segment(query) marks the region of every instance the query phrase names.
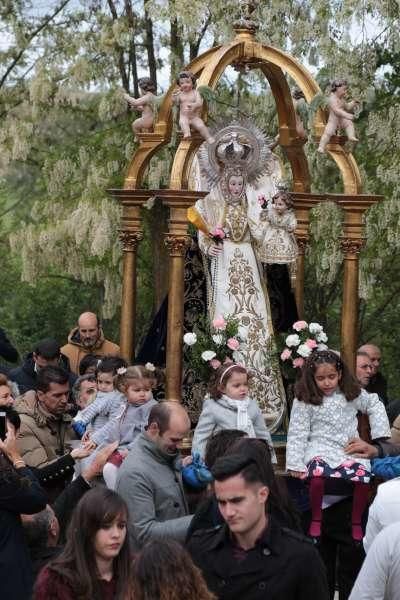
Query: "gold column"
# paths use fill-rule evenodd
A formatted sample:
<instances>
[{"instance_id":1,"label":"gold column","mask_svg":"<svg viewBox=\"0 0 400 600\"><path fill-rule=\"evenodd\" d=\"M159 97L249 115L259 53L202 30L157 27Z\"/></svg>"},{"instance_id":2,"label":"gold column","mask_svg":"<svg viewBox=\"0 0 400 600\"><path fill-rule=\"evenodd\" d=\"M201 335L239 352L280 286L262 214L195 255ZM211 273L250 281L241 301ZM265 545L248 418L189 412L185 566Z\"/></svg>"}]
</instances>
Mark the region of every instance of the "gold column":
<instances>
[{"instance_id":1,"label":"gold column","mask_svg":"<svg viewBox=\"0 0 400 600\"><path fill-rule=\"evenodd\" d=\"M205 195L207 193L183 190L162 190L156 194L161 196L164 202L170 209L169 230L165 238L166 244L169 250L169 286L166 359L166 398L181 401L182 395L181 385L182 377L182 358L184 314L184 278L185 254L190 241L187 231L188 224L187 217L187 208L195 203L197 199Z\"/></svg>"},{"instance_id":2,"label":"gold column","mask_svg":"<svg viewBox=\"0 0 400 600\"><path fill-rule=\"evenodd\" d=\"M341 331L341 354L344 361L353 372L355 367L355 358L358 341L358 302L359 298L358 294L359 276L359 254L365 240L354 240L344 237L341 239L341 247L344 254L343 293L342 308Z\"/></svg>"},{"instance_id":3,"label":"gold column","mask_svg":"<svg viewBox=\"0 0 400 600\"><path fill-rule=\"evenodd\" d=\"M121 230L119 234L123 249L123 272L122 295L120 329L120 343L121 355L129 362L131 361L134 353L135 331L136 309L136 274L137 252L137 244L142 238L142 233Z\"/></svg>"},{"instance_id":4,"label":"gold column","mask_svg":"<svg viewBox=\"0 0 400 600\"><path fill-rule=\"evenodd\" d=\"M131 361L134 355L135 341L136 304L137 288L136 276L137 258L137 246L143 236L141 225L141 209L143 205L155 192L145 190L112 189L107 191L113 196L117 198L122 206L121 228L119 234L123 251L123 273L120 330L120 342L121 354L127 361Z\"/></svg>"},{"instance_id":5,"label":"gold column","mask_svg":"<svg viewBox=\"0 0 400 600\"><path fill-rule=\"evenodd\" d=\"M364 233L364 213L371 206L381 200L382 196L359 195L328 195L327 199L334 201L344 209L343 235L341 242L341 246L344 256L343 298L341 324L341 353L344 360L350 369L354 372L356 352L358 343L359 281L359 254L365 242Z\"/></svg>"}]
</instances>

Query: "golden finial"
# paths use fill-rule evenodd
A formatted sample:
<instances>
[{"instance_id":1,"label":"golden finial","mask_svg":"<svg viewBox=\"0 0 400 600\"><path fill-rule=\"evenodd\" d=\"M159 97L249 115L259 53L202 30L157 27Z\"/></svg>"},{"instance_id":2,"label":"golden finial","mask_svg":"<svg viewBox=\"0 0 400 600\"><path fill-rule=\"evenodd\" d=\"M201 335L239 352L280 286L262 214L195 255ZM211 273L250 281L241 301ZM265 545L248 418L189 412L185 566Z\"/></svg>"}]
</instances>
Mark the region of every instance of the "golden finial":
<instances>
[{"instance_id":1,"label":"golden finial","mask_svg":"<svg viewBox=\"0 0 400 600\"><path fill-rule=\"evenodd\" d=\"M240 0L239 4L240 14L239 19L233 23L234 29L237 33L250 32L253 36L259 27L257 21L253 19L253 14L258 6L260 0Z\"/></svg>"}]
</instances>

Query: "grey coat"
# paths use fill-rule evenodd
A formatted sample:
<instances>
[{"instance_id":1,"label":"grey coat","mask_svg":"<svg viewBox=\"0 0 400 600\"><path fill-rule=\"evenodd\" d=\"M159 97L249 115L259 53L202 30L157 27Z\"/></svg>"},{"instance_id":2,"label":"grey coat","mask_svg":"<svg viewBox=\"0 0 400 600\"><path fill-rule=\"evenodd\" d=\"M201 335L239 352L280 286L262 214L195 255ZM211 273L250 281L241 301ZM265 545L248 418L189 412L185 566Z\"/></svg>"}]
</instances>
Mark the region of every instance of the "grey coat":
<instances>
[{"instance_id":1,"label":"grey coat","mask_svg":"<svg viewBox=\"0 0 400 600\"><path fill-rule=\"evenodd\" d=\"M237 428L237 412L227 404L227 402L222 398L215 400L211 398L206 398L194 434L192 444L192 451L198 451L203 458L208 438L214 433L221 430ZM250 399L248 410L248 414L254 428L255 437L266 440L271 448L271 456L272 462L276 463L276 456L273 447L271 436L265 424L265 420L257 403L254 399Z\"/></svg>"},{"instance_id":2,"label":"grey coat","mask_svg":"<svg viewBox=\"0 0 400 600\"><path fill-rule=\"evenodd\" d=\"M153 539L172 538L183 542L192 517L188 515L188 508L183 489L181 474L181 462L179 457L169 455L159 449L146 433L141 433L136 439L134 444L119 470L116 491L124 498L127 503L130 514L130 534L135 548L141 547L146 541Z\"/></svg>"}]
</instances>

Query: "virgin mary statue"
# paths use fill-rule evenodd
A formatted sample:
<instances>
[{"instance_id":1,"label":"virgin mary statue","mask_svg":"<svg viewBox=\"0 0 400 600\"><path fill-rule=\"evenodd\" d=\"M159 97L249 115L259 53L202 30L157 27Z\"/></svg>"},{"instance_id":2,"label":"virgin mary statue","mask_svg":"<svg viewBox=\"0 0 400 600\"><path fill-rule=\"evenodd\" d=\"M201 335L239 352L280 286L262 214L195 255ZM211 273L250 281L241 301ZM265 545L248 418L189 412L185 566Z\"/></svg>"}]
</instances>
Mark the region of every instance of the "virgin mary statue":
<instances>
[{"instance_id":1,"label":"virgin mary statue","mask_svg":"<svg viewBox=\"0 0 400 600\"><path fill-rule=\"evenodd\" d=\"M276 430L283 418L286 402L276 352L268 297L254 249L255 242L263 240L268 223L259 219L259 211L255 210L254 202L249 203L249 198L254 198L254 190L251 186L265 171L266 153L270 152L261 132L248 129L237 124L233 124L216 134L216 141L200 150L200 162L203 172L214 178L209 194L197 202L194 208L189 210L189 219L199 228L199 245L206 264L209 319L229 315L239 320L239 333L244 341L235 357L236 362L241 362L252 372L251 385L251 394L257 400L271 431ZM223 229L226 235L221 243L216 244L210 234L217 228Z\"/></svg>"}]
</instances>

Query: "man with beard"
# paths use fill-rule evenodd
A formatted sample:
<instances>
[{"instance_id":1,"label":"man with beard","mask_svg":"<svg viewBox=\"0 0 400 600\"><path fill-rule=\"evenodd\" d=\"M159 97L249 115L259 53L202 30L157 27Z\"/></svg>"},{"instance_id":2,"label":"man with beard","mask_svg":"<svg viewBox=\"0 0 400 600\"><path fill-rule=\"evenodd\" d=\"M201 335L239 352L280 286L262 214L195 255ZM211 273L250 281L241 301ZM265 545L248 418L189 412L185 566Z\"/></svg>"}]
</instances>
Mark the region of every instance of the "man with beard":
<instances>
[{"instance_id":1,"label":"man with beard","mask_svg":"<svg viewBox=\"0 0 400 600\"><path fill-rule=\"evenodd\" d=\"M71 370L77 375L79 372L79 364L83 357L89 354L94 354L100 358L106 355L110 355L114 356L119 355L120 350L119 346L110 341L105 339L98 317L95 313L90 312L86 312L81 314L78 320L78 326L71 331L68 337L68 343L61 348L61 352L69 358Z\"/></svg>"}]
</instances>

